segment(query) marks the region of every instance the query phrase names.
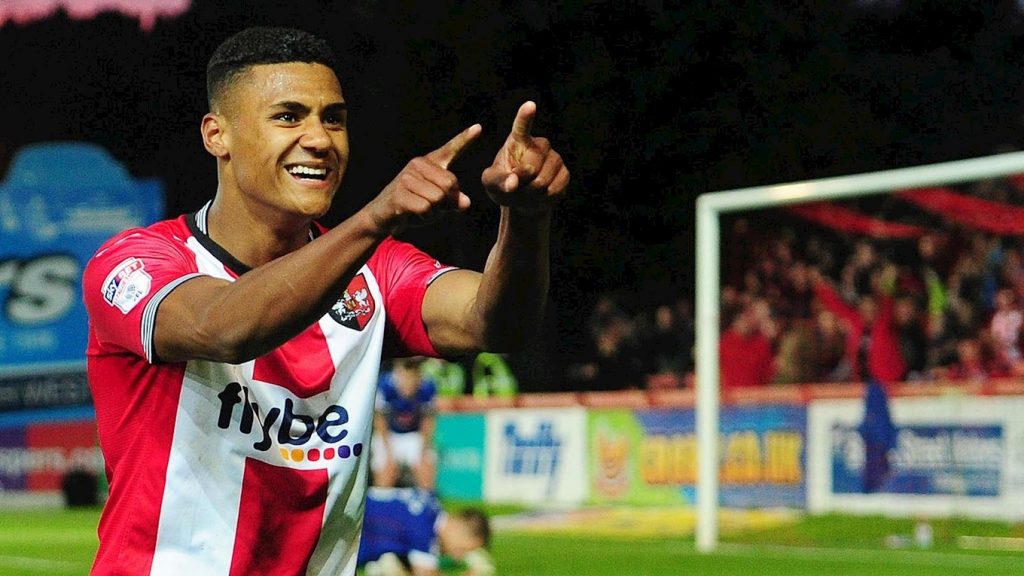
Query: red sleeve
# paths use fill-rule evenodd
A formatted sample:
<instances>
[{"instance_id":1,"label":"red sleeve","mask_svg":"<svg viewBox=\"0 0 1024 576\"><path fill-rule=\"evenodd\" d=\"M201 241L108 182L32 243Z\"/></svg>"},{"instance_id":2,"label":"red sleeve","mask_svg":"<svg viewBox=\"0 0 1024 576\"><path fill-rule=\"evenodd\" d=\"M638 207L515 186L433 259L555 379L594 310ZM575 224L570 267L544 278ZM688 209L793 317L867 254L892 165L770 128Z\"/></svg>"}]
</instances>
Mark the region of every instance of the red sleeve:
<instances>
[{"instance_id":1,"label":"red sleeve","mask_svg":"<svg viewBox=\"0 0 1024 576\"><path fill-rule=\"evenodd\" d=\"M889 384L903 380L906 375L906 363L900 351L897 329L894 323L894 301L891 296L882 294L879 299L880 305L878 316L872 329L872 343L868 359L872 374L885 384Z\"/></svg>"},{"instance_id":2,"label":"red sleeve","mask_svg":"<svg viewBox=\"0 0 1024 576\"><path fill-rule=\"evenodd\" d=\"M150 229L133 229L116 236L101 247L88 263L83 274L83 298L89 318L90 328L99 350L91 349L90 353L117 351L127 351L154 362L153 345L153 329L157 308L164 297L182 282L197 275L196 264L181 241Z\"/></svg>"},{"instance_id":3,"label":"red sleeve","mask_svg":"<svg viewBox=\"0 0 1024 576\"><path fill-rule=\"evenodd\" d=\"M814 288L817 297L828 310L849 322L855 323L860 321L859 313L842 299L834 287L827 281L817 282Z\"/></svg>"},{"instance_id":4,"label":"red sleeve","mask_svg":"<svg viewBox=\"0 0 1024 576\"><path fill-rule=\"evenodd\" d=\"M425 355L435 357L439 355L429 339L422 318L422 303L427 287L439 276L457 268L445 265L409 244L388 237L377 249L367 263L377 281L383 297L387 323L387 331L385 337L385 354L393 356Z\"/></svg>"}]
</instances>

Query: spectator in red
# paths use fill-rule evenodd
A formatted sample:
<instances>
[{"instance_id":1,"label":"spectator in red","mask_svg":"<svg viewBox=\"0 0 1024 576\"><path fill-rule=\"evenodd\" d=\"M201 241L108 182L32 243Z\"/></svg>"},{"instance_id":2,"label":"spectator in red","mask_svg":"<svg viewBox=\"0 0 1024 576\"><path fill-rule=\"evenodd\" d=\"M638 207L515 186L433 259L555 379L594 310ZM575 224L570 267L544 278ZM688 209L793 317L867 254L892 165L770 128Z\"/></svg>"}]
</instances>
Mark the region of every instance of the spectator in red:
<instances>
[{"instance_id":1,"label":"spectator in red","mask_svg":"<svg viewBox=\"0 0 1024 576\"><path fill-rule=\"evenodd\" d=\"M906 373L906 364L900 352L897 328L894 322L894 302L891 293L895 285L897 269L891 265L885 267L880 274L875 275L871 283L874 292L860 296L855 306L842 299L833 284L823 278L819 270L812 271L816 295L823 306L838 316L846 327L846 356L851 365L851 377L862 382L872 377L886 385L904 380Z\"/></svg>"},{"instance_id":2,"label":"spectator in red","mask_svg":"<svg viewBox=\"0 0 1024 576\"><path fill-rule=\"evenodd\" d=\"M732 388L766 386L773 378L775 373L773 346L771 341L758 324L758 315L755 309L755 304L747 306L735 316L728 329L721 334L719 347L721 372L721 386L723 390Z\"/></svg>"}]
</instances>

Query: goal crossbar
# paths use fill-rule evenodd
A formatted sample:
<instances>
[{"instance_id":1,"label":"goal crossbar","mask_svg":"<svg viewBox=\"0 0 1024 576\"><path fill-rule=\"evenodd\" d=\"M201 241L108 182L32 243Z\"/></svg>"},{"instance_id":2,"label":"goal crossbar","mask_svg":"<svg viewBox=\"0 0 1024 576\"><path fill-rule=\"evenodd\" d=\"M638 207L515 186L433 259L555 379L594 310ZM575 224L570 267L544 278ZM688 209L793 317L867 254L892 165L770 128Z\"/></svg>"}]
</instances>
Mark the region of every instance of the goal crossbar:
<instances>
[{"instance_id":1,"label":"goal crossbar","mask_svg":"<svg viewBox=\"0 0 1024 576\"><path fill-rule=\"evenodd\" d=\"M719 459L704 456L719 453L719 398L720 262L720 215L732 212L777 207L802 202L842 199L920 187L951 184L1024 173L1024 152L1008 153L956 161L814 180L706 193L697 198L696 219L696 389L696 429L698 450L696 547L699 551L708 552L715 550L718 541Z\"/></svg>"}]
</instances>

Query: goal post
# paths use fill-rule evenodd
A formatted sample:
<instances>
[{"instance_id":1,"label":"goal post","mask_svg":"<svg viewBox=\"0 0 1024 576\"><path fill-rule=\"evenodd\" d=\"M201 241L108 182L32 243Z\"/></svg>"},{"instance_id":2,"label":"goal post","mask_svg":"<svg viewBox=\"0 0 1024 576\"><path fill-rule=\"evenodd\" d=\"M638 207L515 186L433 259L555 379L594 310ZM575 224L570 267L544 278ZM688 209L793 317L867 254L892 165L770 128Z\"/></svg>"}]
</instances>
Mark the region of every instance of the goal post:
<instances>
[{"instance_id":1,"label":"goal post","mask_svg":"<svg viewBox=\"0 0 1024 576\"><path fill-rule=\"evenodd\" d=\"M724 214L747 210L781 207L795 203L844 199L912 188L958 184L970 181L1024 173L1024 151L948 162L852 175L707 193L698 197L696 211L696 396L696 430L698 449L696 547L699 552L715 551L718 541L719 471L719 347L721 274L720 248L721 244L720 217Z\"/></svg>"}]
</instances>

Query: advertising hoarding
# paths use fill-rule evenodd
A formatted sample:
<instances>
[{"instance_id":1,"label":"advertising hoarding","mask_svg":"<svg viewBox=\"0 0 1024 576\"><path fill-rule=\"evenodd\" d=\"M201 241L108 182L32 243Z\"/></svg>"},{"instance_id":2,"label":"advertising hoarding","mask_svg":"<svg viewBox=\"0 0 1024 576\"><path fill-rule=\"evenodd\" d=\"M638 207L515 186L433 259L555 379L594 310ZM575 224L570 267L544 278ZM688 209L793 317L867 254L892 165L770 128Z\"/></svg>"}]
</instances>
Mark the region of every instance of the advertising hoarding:
<instances>
[{"instance_id":1,"label":"advertising hoarding","mask_svg":"<svg viewBox=\"0 0 1024 576\"><path fill-rule=\"evenodd\" d=\"M162 187L157 181L133 179L122 165L99 146L81 142L60 142L31 145L18 151L0 188L0 377L7 378L29 375L80 372L84 367L87 338L87 318L81 295L81 277L85 264L104 240L127 228L148 224L162 217L163 206ZM32 393L63 386L80 391L83 380L10 380L0 387L0 409L15 409L47 405L32 400Z\"/></svg>"},{"instance_id":2,"label":"advertising hoarding","mask_svg":"<svg viewBox=\"0 0 1024 576\"><path fill-rule=\"evenodd\" d=\"M483 496L483 478L484 474L486 422L483 413L473 412L471 413L445 413L439 414L436 421L435 440L438 462L437 481L437 491L442 498L450 498L464 500L481 500Z\"/></svg>"},{"instance_id":3,"label":"advertising hoarding","mask_svg":"<svg viewBox=\"0 0 1024 576\"><path fill-rule=\"evenodd\" d=\"M641 410L612 409L592 411L589 419L591 478L591 501L598 504L619 503L647 505L693 504L697 470L697 447L695 429L695 413L693 409L657 409ZM804 477L806 420L805 409L799 406L770 405L758 407L726 407L721 412L720 493L722 505L730 507L749 507L778 506L800 508L806 503Z\"/></svg>"},{"instance_id":4,"label":"advertising hoarding","mask_svg":"<svg viewBox=\"0 0 1024 576\"><path fill-rule=\"evenodd\" d=\"M581 408L552 408L491 410L486 413L486 461L483 490L485 499L490 502L576 504L586 500L589 485L588 468L586 464L587 434L587 410Z\"/></svg>"},{"instance_id":5,"label":"advertising hoarding","mask_svg":"<svg viewBox=\"0 0 1024 576\"><path fill-rule=\"evenodd\" d=\"M0 497L5 498L13 493L56 493L60 491L64 474L73 470L85 470L101 476L103 469L103 460L98 446L95 421L90 408L49 409L45 414L9 413L0 418Z\"/></svg>"},{"instance_id":6,"label":"advertising hoarding","mask_svg":"<svg viewBox=\"0 0 1024 576\"><path fill-rule=\"evenodd\" d=\"M1024 421L1020 418L1024 405L1024 397L980 397L955 394L941 397L897 398L890 401L892 418L897 430L895 447L888 452L889 469L876 492L865 493L862 477L865 463L865 448L858 427L863 418L863 403L858 400L815 400L809 407L808 505L812 512L838 511L903 516L926 515L1018 520L1024 518Z\"/></svg>"}]
</instances>

